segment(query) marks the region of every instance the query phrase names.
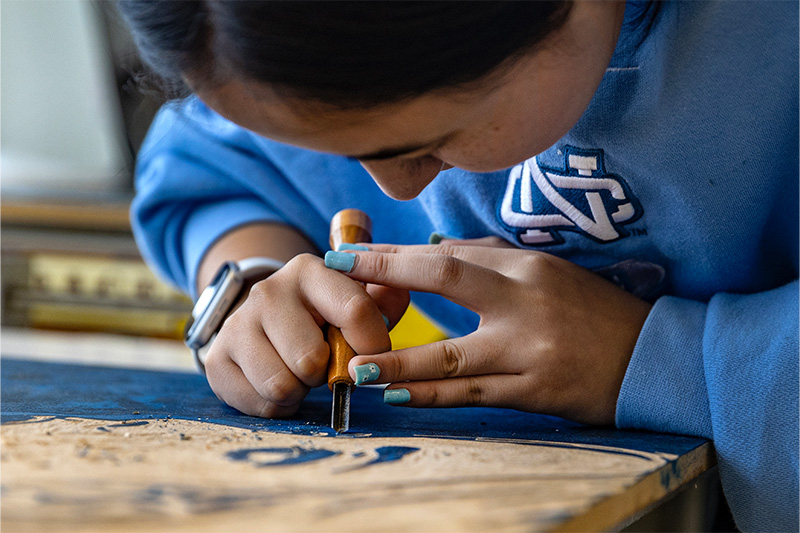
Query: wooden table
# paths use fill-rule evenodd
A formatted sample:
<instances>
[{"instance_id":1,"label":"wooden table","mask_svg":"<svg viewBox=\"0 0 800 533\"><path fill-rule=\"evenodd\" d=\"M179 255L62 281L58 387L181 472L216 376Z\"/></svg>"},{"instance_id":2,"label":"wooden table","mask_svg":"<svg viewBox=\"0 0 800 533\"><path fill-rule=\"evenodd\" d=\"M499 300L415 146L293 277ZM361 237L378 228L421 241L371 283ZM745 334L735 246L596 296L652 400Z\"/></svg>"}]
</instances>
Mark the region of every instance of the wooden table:
<instances>
[{"instance_id":1,"label":"wooden table","mask_svg":"<svg viewBox=\"0 0 800 533\"><path fill-rule=\"evenodd\" d=\"M330 394L326 387L313 390L295 418L284 420L266 420L245 416L218 401L179 343L103 335L27 333L21 330L5 330L0 337L2 352L2 524L4 533L23 531L172 531L579 531L620 529L716 464L714 450L707 440L682 436L586 427L555 418L499 409L413 410L383 405L380 388L363 388L354 392L350 432L336 436L329 428Z\"/></svg>"}]
</instances>

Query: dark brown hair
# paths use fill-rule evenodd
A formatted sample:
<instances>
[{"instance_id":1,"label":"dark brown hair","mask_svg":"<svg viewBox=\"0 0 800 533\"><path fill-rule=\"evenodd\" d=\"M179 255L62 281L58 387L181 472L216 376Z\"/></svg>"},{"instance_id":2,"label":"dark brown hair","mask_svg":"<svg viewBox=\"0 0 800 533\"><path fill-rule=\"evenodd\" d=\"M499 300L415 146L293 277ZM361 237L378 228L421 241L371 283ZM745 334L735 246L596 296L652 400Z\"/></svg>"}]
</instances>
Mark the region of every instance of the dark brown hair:
<instances>
[{"instance_id":1,"label":"dark brown hair","mask_svg":"<svg viewBox=\"0 0 800 533\"><path fill-rule=\"evenodd\" d=\"M401 100L439 89L457 88L479 80L509 60L532 49L566 20L571 4L560 1L309 1L139 0L120 0L118 4L145 62L149 64L172 97L189 93L183 77L189 75L194 83L216 85L233 76L265 83L300 99L310 99L341 107L364 107Z\"/></svg>"}]
</instances>

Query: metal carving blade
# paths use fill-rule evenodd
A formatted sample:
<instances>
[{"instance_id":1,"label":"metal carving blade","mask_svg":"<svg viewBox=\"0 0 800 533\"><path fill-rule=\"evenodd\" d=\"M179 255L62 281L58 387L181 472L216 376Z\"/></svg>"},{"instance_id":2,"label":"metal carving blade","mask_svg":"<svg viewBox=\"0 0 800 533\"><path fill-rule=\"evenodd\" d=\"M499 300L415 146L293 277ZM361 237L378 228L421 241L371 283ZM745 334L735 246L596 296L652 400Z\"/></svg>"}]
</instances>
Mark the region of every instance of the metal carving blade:
<instances>
[{"instance_id":1,"label":"metal carving blade","mask_svg":"<svg viewBox=\"0 0 800 533\"><path fill-rule=\"evenodd\" d=\"M338 433L346 432L349 428L350 408L350 401L351 389L349 384L345 382L336 382L333 386L332 412L331 419L331 427Z\"/></svg>"}]
</instances>

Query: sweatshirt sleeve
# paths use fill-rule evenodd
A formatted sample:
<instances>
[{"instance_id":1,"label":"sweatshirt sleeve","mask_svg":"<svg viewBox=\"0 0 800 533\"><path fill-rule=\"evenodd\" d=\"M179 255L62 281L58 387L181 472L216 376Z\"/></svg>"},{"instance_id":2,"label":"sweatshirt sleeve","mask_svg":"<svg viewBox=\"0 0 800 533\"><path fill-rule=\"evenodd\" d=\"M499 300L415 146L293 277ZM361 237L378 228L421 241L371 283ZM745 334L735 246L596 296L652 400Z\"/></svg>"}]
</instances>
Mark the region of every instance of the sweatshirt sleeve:
<instances>
[{"instance_id":1,"label":"sweatshirt sleeve","mask_svg":"<svg viewBox=\"0 0 800 533\"><path fill-rule=\"evenodd\" d=\"M131 215L134 236L145 260L159 275L192 296L196 296L194 288L197 268L206 250L224 234L239 226L257 222L287 222L286 213L307 213L311 211L277 167L254 145L251 133L234 125L212 112L194 97L182 102L167 104L157 115L138 156L136 172L136 196L132 204ZM261 183L266 193L257 196L248 184Z\"/></svg>"},{"instance_id":2,"label":"sweatshirt sleeve","mask_svg":"<svg viewBox=\"0 0 800 533\"><path fill-rule=\"evenodd\" d=\"M773 290L750 295L717 294L706 304L673 297L663 297L656 302L640 335L624 380L617 405L616 426L696 435L712 439L716 447L723 488L738 526L744 531L798 531L798 430L798 361L800 357L798 343L798 281Z\"/></svg>"}]
</instances>

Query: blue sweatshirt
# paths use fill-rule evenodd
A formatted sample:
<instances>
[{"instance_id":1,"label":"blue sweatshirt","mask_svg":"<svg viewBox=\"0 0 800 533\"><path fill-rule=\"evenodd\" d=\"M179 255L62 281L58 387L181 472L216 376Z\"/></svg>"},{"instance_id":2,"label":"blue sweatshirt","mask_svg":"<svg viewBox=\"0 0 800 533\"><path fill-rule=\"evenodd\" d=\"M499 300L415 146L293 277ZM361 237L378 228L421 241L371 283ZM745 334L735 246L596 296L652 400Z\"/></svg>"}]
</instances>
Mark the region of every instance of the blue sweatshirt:
<instances>
[{"instance_id":1,"label":"blue sweatshirt","mask_svg":"<svg viewBox=\"0 0 800 533\"><path fill-rule=\"evenodd\" d=\"M192 294L199 260L212 243L233 228L253 222L276 221L296 227L322 250L327 248L328 221L338 209L357 206L373 216L376 242L420 244L434 231L463 239L496 235L523 248L549 252L595 270L654 304L634 349L617 404L616 426L695 435L715 440L724 490L738 526L744 530L798 531L798 138L798 5L793 2L724 2L666 2L655 12L645 3L629 2L616 52L591 104L574 128L549 150L507 170L480 174L454 169L443 172L416 199L402 203L385 197L356 161L275 143L230 123L194 99L166 106L159 114L139 155L133 217L134 231L146 260L164 277ZM477 316L435 295L414 294L415 304L451 335L464 335L477 327Z\"/></svg>"}]
</instances>

